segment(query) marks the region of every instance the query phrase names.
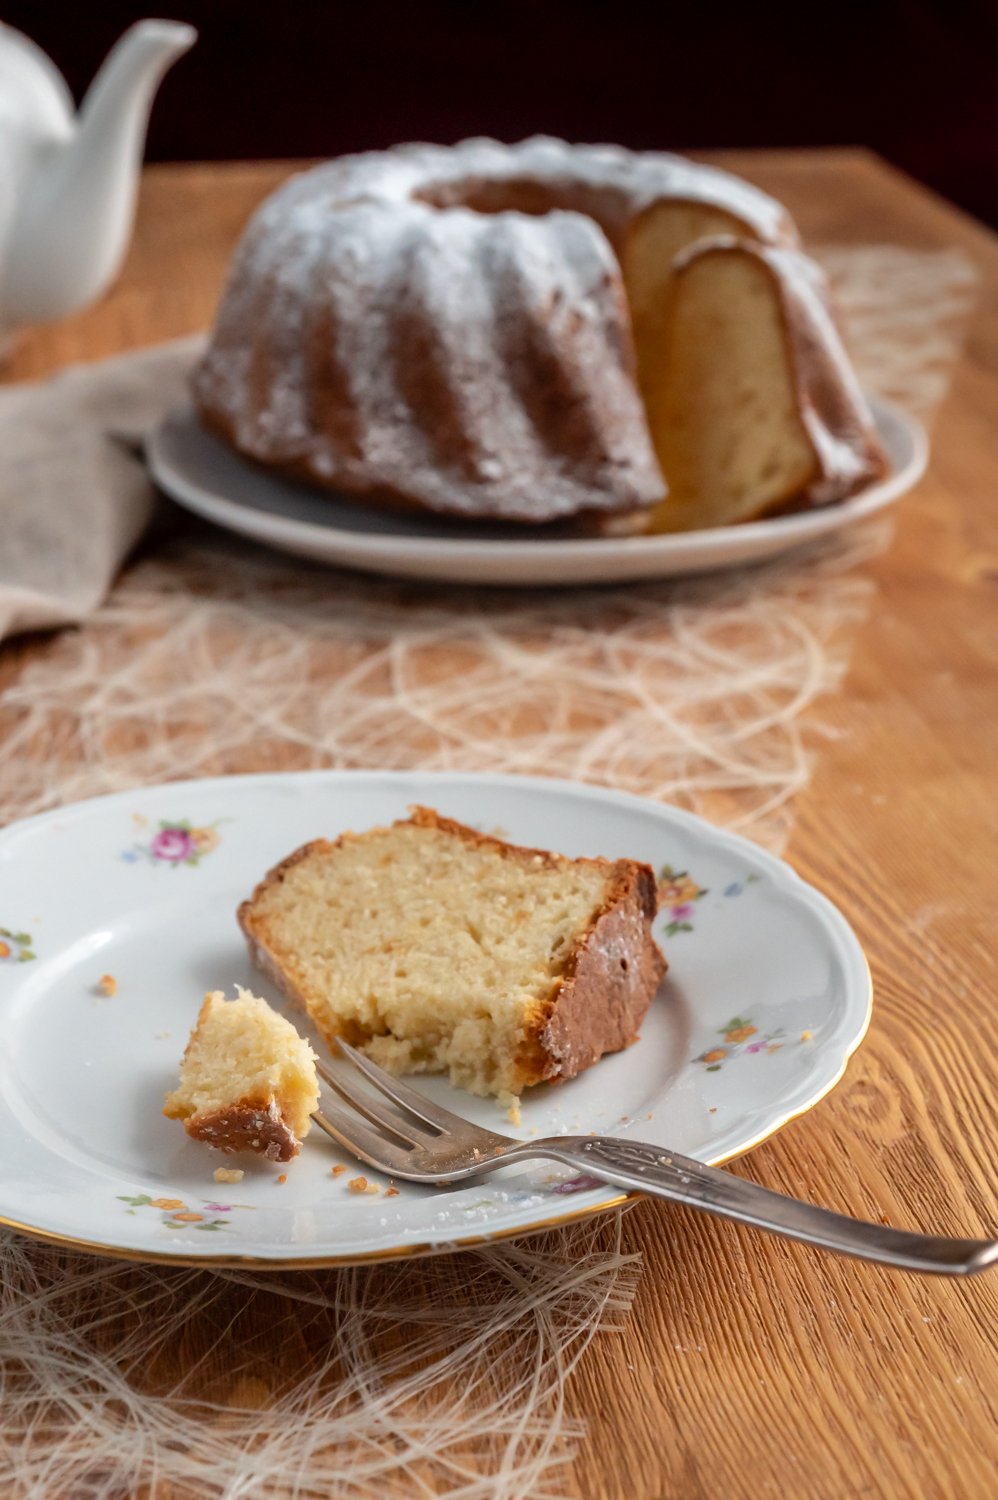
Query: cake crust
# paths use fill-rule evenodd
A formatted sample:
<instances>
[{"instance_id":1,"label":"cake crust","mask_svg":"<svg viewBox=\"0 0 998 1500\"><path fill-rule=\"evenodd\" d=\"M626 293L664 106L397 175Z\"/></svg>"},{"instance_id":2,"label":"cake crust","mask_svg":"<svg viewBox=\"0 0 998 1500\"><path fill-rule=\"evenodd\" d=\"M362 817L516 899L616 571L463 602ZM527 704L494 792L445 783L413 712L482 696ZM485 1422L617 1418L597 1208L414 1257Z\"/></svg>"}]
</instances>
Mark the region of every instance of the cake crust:
<instances>
[{"instance_id":1,"label":"cake crust","mask_svg":"<svg viewBox=\"0 0 998 1500\"><path fill-rule=\"evenodd\" d=\"M300 1143L282 1116L277 1100L271 1098L266 1104L244 1097L216 1111L202 1113L183 1121L185 1129L190 1136L227 1153L251 1150L271 1161L287 1162L298 1156Z\"/></svg>"},{"instance_id":2,"label":"cake crust","mask_svg":"<svg viewBox=\"0 0 998 1500\"><path fill-rule=\"evenodd\" d=\"M432 809L414 805L408 822L417 827L437 830L474 848L485 849L533 867L555 870L581 864L606 872L608 880L602 903L573 942L549 1000L527 1016L515 1056L519 1087L571 1078L609 1052L631 1046L668 965L651 934L651 925L657 910L657 887L652 868L635 860L571 860L551 852L514 845L443 816ZM250 899L242 903L237 914L253 963L287 996L309 1012L325 1032L324 1016L316 1012L306 988L298 984L282 960L262 906L264 897L282 883L295 867L317 854L330 854L357 836L347 833L335 841L315 840L294 851L264 876ZM367 1040L361 1028L343 1027L344 1038L354 1044Z\"/></svg>"},{"instance_id":3,"label":"cake crust","mask_svg":"<svg viewBox=\"0 0 998 1500\"><path fill-rule=\"evenodd\" d=\"M603 1053L623 1050L638 1039L638 1030L668 965L651 934L651 923L657 911L657 885L649 866L634 864L620 876L618 886L593 924L590 932L578 943L571 964L538 1035L545 1079L569 1078L597 1062Z\"/></svg>"}]
</instances>

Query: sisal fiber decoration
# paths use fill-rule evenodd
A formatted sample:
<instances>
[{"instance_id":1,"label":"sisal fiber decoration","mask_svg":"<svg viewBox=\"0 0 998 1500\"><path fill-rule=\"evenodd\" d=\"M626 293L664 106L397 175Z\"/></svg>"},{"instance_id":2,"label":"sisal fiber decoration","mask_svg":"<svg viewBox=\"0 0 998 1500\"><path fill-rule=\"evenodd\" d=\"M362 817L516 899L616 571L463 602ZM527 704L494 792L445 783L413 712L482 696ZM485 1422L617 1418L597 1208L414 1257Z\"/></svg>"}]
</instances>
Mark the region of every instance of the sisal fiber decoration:
<instances>
[{"instance_id":1,"label":"sisal fiber decoration","mask_svg":"<svg viewBox=\"0 0 998 1500\"><path fill-rule=\"evenodd\" d=\"M855 567L888 544L893 522L882 519L765 565L692 580L567 591L486 591L402 584L306 566L177 517L145 549L87 625L49 638L0 697L0 816L4 821L85 796L168 779L232 772L337 766L494 770L573 777L675 802L780 849L821 731L810 707L839 684L848 664L850 635L868 610L873 584ZM621 1326L636 1284L638 1256L624 1253L620 1214L523 1241L395 1267L278 1276L135 1266L78 1256L0 1232L0 1492L12 1500L234 1500L445 1495L466 1500L518 1500L562 1493L565 1460L585 1432L566 1415L566 1382L594 1335ZM833 279L863 383L929 421L947 383L977 279L964 255L875 247L818 251Z\"/></svg>"},{"instance_id":2,"label":"sisal fiber decoration","mask_svg":"<svg viewBox=\"0 0 998 1500\"><path fill-rule=\"evenodd\" d=\"M565 1383L597 1331L621 1330L636 1287L640 1256L622 1251L620 1210L609 1217L528 1241L370 1270L265 1274L128 1265L39 1246L9 1234L0 1235L0 1346L3 1356L0 1493L13 1500L121 1500L135 1496L190 1500L264 1496L279 1500L364 1500L440 1494L467 1500L557 1495L556 1476L584 1431L565 1411ZM275 1349L282 1355L283 1377L274 1372Z\"/></svg>"}]
</instances>

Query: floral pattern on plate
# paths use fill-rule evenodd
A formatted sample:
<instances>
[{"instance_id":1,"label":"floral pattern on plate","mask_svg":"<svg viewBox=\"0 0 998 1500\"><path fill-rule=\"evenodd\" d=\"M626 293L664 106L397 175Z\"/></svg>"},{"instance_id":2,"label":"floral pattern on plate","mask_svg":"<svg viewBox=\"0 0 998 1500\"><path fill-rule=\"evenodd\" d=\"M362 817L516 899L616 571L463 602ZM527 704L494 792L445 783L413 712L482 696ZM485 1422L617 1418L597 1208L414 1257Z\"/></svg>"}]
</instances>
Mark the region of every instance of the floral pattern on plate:
<instances>
[{"instance_id":1,"label":"floral pattern on plate","mask_svg":"<svg viewBox=\"0 0 998 1500\"><path fill-rule=\"evenodd\" d=\"M718 1028L718 1034L724 1038L724 1044L707 1049L693 1060L704 1065L707 1072L719 1072L723 1064L741 1055L752 1055L763 1051L772 1056L787 1043L782 1027L771 1033L761 1033L751 1019L736 1015L722 1027ZM810 1033L803 1033L801 1040L810 1040Z\"/></svg>"},{"instance_id":2,"label":"floral pattern on plate","mask_svg":"<svg viewBox=\"0 0 998 1500\"><path fill-rule=\"evenodd\" d=\"M568 1195L589 1189L603 1186L603 1180L586 1174L560 1182L549 1189L554 1193L560 1195Z\"/></svg>"},{"instance_id":3,"label":"floral pattern on plate","mask_svg":"<svg viewBox=\"0 0 998 1500\"><path fill-rule=\"evenodd\" d=\"M145 860L154 865L169 865L174 868L183 865L196 867L203 858L217 848L221 840L217 824L229 820L221 819L210 825L194 826L189 819L175 820L159 820L158 829L147 842L136 841L131 848L122 853L121 858L130 864ZM149 820L134 814L137 833L144 830Z\"/></svg>"},{"instance_id":4,"label":"floral pattern on plate","mask_svg":"<svg viewBox=\"0 0 998 1500\"><path fill-rule=\"evenodd\" d=\"M672 937L681 932L690 932L694 930L690 919L694 913L696 903L709 893L707 888L702 887L694 881L687 871L677 871L668 863L661 867L658 878L659 899L660 907L667 908L670 919L665 928L665 937Z\"/></svg>"},{"instance_id":5,"label":"floral pattern on plate","mask_svg":"<svg viewBox=\"0 0 998 1500\"><path fill-rule=\"evenodd\" d=\"M33 940L30 934L23 932L14 932L0 926L0 962L26 962L34 960L36 956L33 950Z\"/></svg>"},{"instance_id":6,"label":"floral pattern on plate","mask_svg":"<svg viewBox=\"0 0 998 1500\"><path fill-rule=\"evenodd\" d=\"M218 1213L229 1213L236 1209L253 1209L253 1205L233 1204L224 1205L207 1199L203 1204L204 1212L190 1209L183 1199L162 1196L154 1198L147 1194L139 1194L132 1196L118 1194L118 1200L129 1205L125 1212L134 1216L136 1209L149 1207L162 1211L164 1215L160 1222L166 1229L196 1229L200 1231L219 1231L238 1232L228 1228L230 1220L216 1217Z\"/></svg>"}]
</instances>

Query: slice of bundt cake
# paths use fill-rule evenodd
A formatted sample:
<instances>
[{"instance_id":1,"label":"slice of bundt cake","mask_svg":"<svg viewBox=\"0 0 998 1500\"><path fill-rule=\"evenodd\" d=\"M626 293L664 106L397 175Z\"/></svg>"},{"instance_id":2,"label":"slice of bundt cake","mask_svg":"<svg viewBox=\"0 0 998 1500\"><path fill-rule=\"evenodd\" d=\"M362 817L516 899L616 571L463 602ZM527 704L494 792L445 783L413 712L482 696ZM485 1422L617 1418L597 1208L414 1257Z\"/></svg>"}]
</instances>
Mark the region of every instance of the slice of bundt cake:
<instances>
[{"instance_id":1,"label":"slice of bundt cake","mask_svg":"<svg viewBox=\"0 0 998 1500\"><path fill-rule=\"evenodd\" d=\"M249 992L238 987L238 999L227 1001L221 991L207 993L182 1061L179 1087L168 1095L163 1112L168 1118L182 1120L188 1135L226 1151L253 1150L274 1161L288 1161L297 1155L301 1139L307 1134L319 1095L314 1053L290 1023Z\"/></svg>"},{"instance_id":2,"label":"slice of bundt cake","mask_svg":"<svg viewBox=\"0 0 998 1500\"><path fill-rule=\"evenodd\" d=\"M652 529L662 531L716 527L843 499L885 472L886 464L867 404L849 364L830 310L823 274L815 262L798 252L724 236L701 241L676 257L659 331L660 346L657 368L646 367L645 398L651 434L669 483L669 494L653 513Z\"/></svg>"},{"instance_id":3,"label":"slice of bundt cake","mask_svg":"<svg viewBox=\"0 0 998 1500\"><path fill-rule=\"evenodd\" d=\"M304 1005L331 1044L340 1034L392 1073L443 1072L465 1089L512 1103L525 1087L547 1079L570 1078L608 1052L630 1046L667 965L650 933L658 901L652 869L629 860L577 859L520 847L484 835L425 808L414 808L408 821L301 847L267 875L238 913L254 963L286 993Z\"/></svg>"}]
</instances>

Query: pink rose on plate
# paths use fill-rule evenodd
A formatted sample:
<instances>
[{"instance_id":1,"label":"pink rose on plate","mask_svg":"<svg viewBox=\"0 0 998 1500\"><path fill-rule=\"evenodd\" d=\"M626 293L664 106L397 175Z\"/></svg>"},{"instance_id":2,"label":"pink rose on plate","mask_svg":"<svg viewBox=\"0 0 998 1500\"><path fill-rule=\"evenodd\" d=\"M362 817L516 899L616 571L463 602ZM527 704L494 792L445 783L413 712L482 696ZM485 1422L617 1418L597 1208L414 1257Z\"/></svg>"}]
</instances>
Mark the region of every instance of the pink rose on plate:
<instances>
[{"instance_id":1,"label":"pink rose on plate","mask_svg":"<svg viewBox=\"0 0 998 1500\"><path fill-rule=\"evenodd\" d=\"M686 903L680 905L672 906L670 915L674 921L686 921L694 914L694 907L692 903Z\"/></svg>"},{"instance_id":2,"label":"pink rose on plate","mask_svg":"<svg viewBox=\"0 0 998 1500\"><path fill-rule=\"evenodd\" d=\"M559 1183L551 1189L555 1194L570 1194L596 1187L604 1186L603 1180L587 1175L581 1175L575 1178Z\"/></svg>"},{"instance_id":3,"label":"pink rose on plate","mask_svg":"<svg viewBox=\"0 0 998 1500\"><path fill-rule=\"evenodd\" d=\"M163 828L151 839L150 852L155 858L174 863L178 863L187 859L195 852L195 844L189 832L180 828Z\"/></svg>"}]
</instances>

